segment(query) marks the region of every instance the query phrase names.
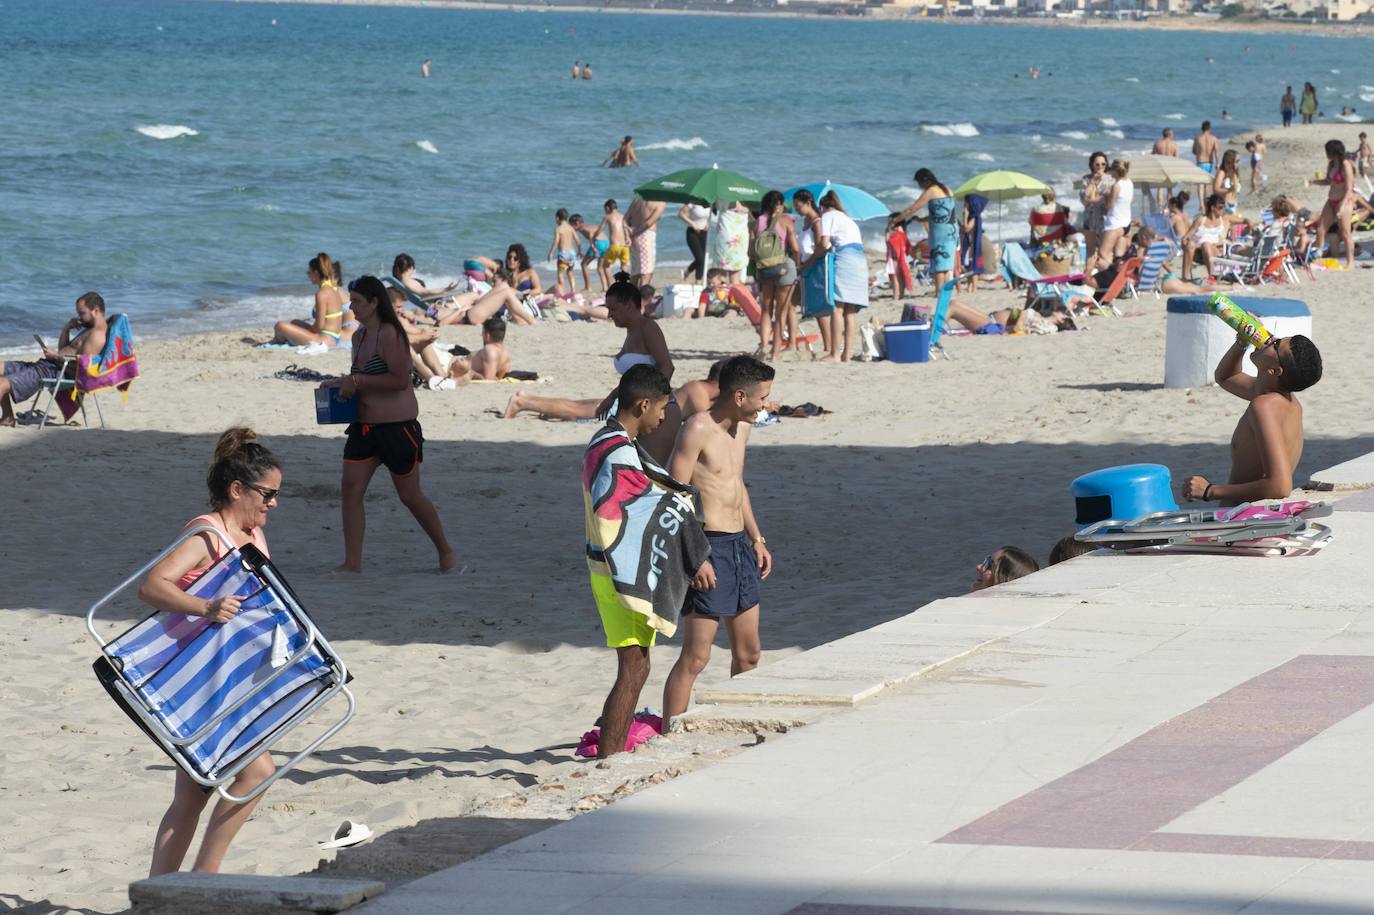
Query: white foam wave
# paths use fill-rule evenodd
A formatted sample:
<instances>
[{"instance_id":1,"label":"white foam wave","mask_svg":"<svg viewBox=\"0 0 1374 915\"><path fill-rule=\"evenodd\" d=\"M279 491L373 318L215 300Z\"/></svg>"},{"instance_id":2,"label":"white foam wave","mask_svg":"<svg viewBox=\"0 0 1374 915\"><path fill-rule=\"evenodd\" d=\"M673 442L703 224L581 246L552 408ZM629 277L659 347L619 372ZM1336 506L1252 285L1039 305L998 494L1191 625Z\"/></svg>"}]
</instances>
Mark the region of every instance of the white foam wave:
<instances>
[{"instance_id":1,"label":"white foam wave","mask_svg":"<svg viewBox=\"0 0 1374 915\"><path fill-rule=\"evenodd\" d=\"M654 150L662 150L685 151L701 148L709 148L709 144L699 135L686 140L675 138L666 141L647 144L639 147L639 151Z\"/></svg>"},{"instance_id":2,"label":"white foam wave","mask_svg":"<svg viewBox=\"0 0 1374 915\"><path fill-rule=\"evenodd\" d=\"M921 131L941 136L950 136L969 137L978 136L979 132L974 124L966 122L947 124L922 124Z\"/></svg>"},{"instance_id":3,"label":"white foam wave","mask_svg":"<svg viewBox=\"0 0 1374 915\"><path fill-rule=\"evenodd\" d=\"M1069 139L1085 140L1089 139L1089 135L1086 132L1073 130L1075 131L1065 131L1060 133L1059 136Z\"/></svg>"},{"instance_id":4,"label":"white foam wave","mask_svg":"<svg viewBox=\"0 0 1374 915\"><path fill-rule=\"evenodd\" d=\"M963 158L970 159L970 160L988 162L994 162L995 158L990 154L982 152L968 152L963 154Z\"/></svg>"},{"instance_id":5,"label":"white foam wave","mask_svg":"<svg viewBox=\"0 0 1374 915\"><path fill-rule=\"evenodd\" d=\"M903 185L892 189L878 192L877 196L882 199L908 203L918 198L922 191L918 188Z\"/></svg>"},{"instance_id":6,"label":"white foam wave","mask_svg":"<svg viewBox=\"0 0 1374 915\"><path fill-rule=\"evenodd\" d=\"M1374 102L1374 91L1369 93L1361 93L1359 97L1362 101L1367 102Z\"/></svg>"},{"instance_id":7,"label":"white foam wave","mask_svg":"<svg viewBox=\"0 0 1374 915\"><path fill-rule=\"evenodd\" d=\"M1106 127L1116 128L1120 126L1116 120L1112 118L1099 118L1099 123Z\"/></svg>"},{"instance_id":8,"label":"white foam wave","mask_svg":"<svg viewBox=\"0 0 1374 915\"><path fill-rule=\"evenodd\" d=\"M156 125L144 125L135 127L136 131L145 136L155 139L163 140L177 138L183 136L197 136L199 132L185 125L154 124Z\"/></svg>"},{"instance_id":9,"label":"white foam wave","mask_svg":"<svg viewBox=\"0 0 1374 915\"><path fill-rule=\"evenodd\" d=\"M1136 77L1125 77L1124 81L1132 83L1139 83L1140 79Z\"/></svg>"},{"instance_id":10,"label":"white foam wave","mask_svg":"<svg viewBox=\"0 0 1374 915\"><path fill-rule=\"evenodd\" d=\"M1041 134L1037 133L1030 134L1030 140L1033 142L1039 142L1042 138Z\"/></svg>"},{"instance_id":11,"label":"white foam wave","mask_svg":"<svg viewBox=\"0 0 1374 915\"><path fill-rule=\"evenodd\" d=\"M1181 120L1185 118L1185 115L1181 113L1172 113L1170 114L1166 114L1162 116L1164 119L1175 120Z\"/></svg>"},{"instance_id":12,"label":"white foam wave","mask_svg":"<svg viewBox=\"0 0 1374 915\"><path fill-rule=\"evenodd\" d=\"M1341 73L1341 69L1331 69L1330 72L1331 74L1338 75Z\"/></svg>"},{"instance_id":13,"label":"white foam wave","mask_svg":"<svg viewBox=\"0 0 1374 915\"><path fill-rule=\"evenodd\" d=\"M1086 151L1080 149L1069 144L1059 143L1042 143L1038 145L1040 149L1047 152L1070 153L1086 155Z\"/></svg>"},{"instance_id":14,"label":"white foam wave","mask_svg":"<svg viewBox=\"0 0 1374 915\"><path fill-rule=\"evenodd\" d=\"M1108 129L1103 131L1104 135L1118 139L1124 139L1124 132L1117 129Z\"/></svg>"},{"instance_id":15,"label":"white foam wave","mask_svg":"<svg viewBox=\"0 0 1374 915\"><path fill-rule=\"evenodd\" d=\"M262 212L281 212L281 206L267 203L253 205L253 209Z\"/></svg>"},{"instance_id":16,"label":"white foam wave","mask_svg":"<svg viewBox=\"0 0 1374 915\"><path fill-rule=\"evenodd\" d=\"M1371 92L1374 92L1374 85L1361 84L1360 89Z\"/></svg>"},{"instance_id":17,"label":"white foam wave","mask_svg":"<svg viewBox=\"0 0 1374 915\"><path fill-rule=\"evenodd\" d=\"M434 154L438 154L439 151L433 143L427 139L417 140L415 145L422 150Z\"/></svg>"},{"instance_id":18,"label":"white foam wave","mask_svg":"<svg viewBox=\"0 0 1374 915\"><path fill-rule=\"evenodd\" d=\"M1360 123L1363 119L1357 114L1336 114L1335 119L1350 123Z\"/></svg>"}]
</instances>

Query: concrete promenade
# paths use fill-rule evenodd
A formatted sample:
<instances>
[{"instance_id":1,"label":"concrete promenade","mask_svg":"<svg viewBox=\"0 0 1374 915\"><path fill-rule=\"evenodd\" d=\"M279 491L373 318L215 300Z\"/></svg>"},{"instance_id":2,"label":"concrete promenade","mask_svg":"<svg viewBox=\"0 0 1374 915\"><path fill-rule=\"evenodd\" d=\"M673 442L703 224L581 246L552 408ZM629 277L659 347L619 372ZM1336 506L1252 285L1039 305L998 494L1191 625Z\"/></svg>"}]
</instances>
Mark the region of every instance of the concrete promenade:
<instances>
[{"instance_id":1,"label":"concrete promenade","mask_svg":"<svg viewBox=\"0 0 1374 915\"><path fill-rule=\"evenodd\" d=\"M350 911L365 915L436 913L848 913L1244 913L1260 915L1374 911L1374 613L1374 491L1347 497L1330 520L1336 539L1316 557L1269 558L1089 555L980 595L938 601L917 612L733 681L730 704L808 702L839 706L813 723L721 762L404 886Z\"/></svg>"}]
</instances>

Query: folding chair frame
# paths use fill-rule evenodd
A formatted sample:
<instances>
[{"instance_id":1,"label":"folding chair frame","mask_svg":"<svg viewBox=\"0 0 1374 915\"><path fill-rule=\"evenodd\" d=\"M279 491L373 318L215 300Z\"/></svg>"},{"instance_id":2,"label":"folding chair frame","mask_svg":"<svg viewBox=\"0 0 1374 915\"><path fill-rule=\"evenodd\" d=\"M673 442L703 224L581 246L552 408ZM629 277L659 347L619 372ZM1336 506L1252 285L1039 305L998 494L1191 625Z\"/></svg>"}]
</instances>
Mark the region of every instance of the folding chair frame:
<instances>
[{"instance_id":1,"label":"folding chair frame","mask_svg":"<svg viewBox=\"0 0 1374 915\"><path fill-rule=\"evenodd\" d=\"M68 377L68 372L76 365L77 357L70 355L62 356L62 367L60 373L56 379L42 381L39 389L30 403L28 412L38 411L38 402L46 392L49 398L42 410L39 428L44 428L50 416L57 396L63 388L76 388L76 376ZM83 423L89 426L84 400L88 397L94 401L101 429L105 427L99 400L95 392L84 393L78 403L81 410Z\"/></svg>"},{"instance_id":2,"label":"folding chair frame","mask_svg":"<svg viewBox=\"0 0 1374 915\"><path fill-rule=\"evenodd\" d=\"M253 800L264 792L278 779L293 769L345 726L353 716L356 704L353 694L346 686L349 676L346 665L316 628L288 585L277 576L270 565L253 568L244 563L245 568L264 579L290 608L306 633L305 644L271 675L230 705L216 714L194 734L184 738L173 735L154 715L136 688L125 677L122 664L107 653L108 642L95 629L95 615L117 596L139 581L159 562L190 537L208 533L218 538L233 553L240 552L223 532L209 525L197 525L184 533L165 549L92 605L86 615L87 630L102 649L102 659L114 675L106 687L117 692L122 706L134 714L142 728L192 780L204 787L214 789L228 802L239 804ZM246 751L241 759L213 778L205 778L182 760L181 749L201 739L224 719L264 690L306 656L313 647L321 650L332 663L335 682L278 726L255 748ZM347 707L342 716L309 744L276 768L275 772L251 791L241 797L229 793L226 786L259 755L314 714L316 710L340 693L346 697Z\"/></svg>"}]
</instances>

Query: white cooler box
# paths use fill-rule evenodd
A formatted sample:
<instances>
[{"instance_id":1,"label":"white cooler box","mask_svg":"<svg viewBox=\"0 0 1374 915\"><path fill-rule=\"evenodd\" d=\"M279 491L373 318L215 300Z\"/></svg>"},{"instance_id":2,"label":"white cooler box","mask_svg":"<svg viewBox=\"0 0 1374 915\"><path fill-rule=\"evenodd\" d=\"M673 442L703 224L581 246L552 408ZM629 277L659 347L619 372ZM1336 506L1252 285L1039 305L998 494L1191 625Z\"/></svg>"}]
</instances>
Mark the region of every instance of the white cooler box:
<instances>
[{"instance_id":1,"label":"white cooler box","mask_svg":"<svg viewBox=\"0 0 1374 915\"><path fill-rule=\"evenodd\" d=\"M1167 302L1164 384L1166 388L1198 387L1213 383L1214 369L1235 339L1236 333L1208 308L1209 295L1170 297ZM1306 303L1295 299L1228 296L1240 307L1256 316L1271 334L1278 336L1304 335L1312 338L1312 319L1310 310ZM1253 375L1253 367L1248 358L1243 363L1244 371Z\"/></svg>"},{"instance_id":2,"label":"white cooler box","mask_svg":"<svg viewBox=\"0 0 1374 915\"><path fill-rule=\"evenodd\" d=\"M675 284L665 289L657 314L658 318L673 317L682 317L689 311L696 308L705 287L701 285L689 284Z\"/></svg>"}]
</instances>

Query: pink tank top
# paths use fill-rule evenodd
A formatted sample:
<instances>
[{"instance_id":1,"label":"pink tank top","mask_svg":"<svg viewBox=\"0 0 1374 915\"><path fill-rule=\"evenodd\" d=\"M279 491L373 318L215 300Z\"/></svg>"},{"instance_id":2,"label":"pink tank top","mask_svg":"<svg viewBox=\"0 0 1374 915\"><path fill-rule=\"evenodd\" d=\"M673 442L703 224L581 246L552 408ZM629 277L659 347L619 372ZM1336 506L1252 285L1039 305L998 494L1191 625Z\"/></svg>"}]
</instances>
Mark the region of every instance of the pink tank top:
<instances>
[{"instance_id":1,"label":"pink tank top","mask_svg":"<svg viewBox=\"0 0 1374 915\"><path fill-rule=\"evenodd\" d=\"M207 564L189 571L178 580L177 587L184 591L193 584L202 573L216 562L222 555L223 542L219 538L211 537L212 558ZM203 524L211 526L228 536L228 532L217 514L202 514L190 520L183 529L183 531ZM251 532L250 542L266 556L270 556L264 534L260 528L254 528Z\"/></svg>"}]
</instances>

